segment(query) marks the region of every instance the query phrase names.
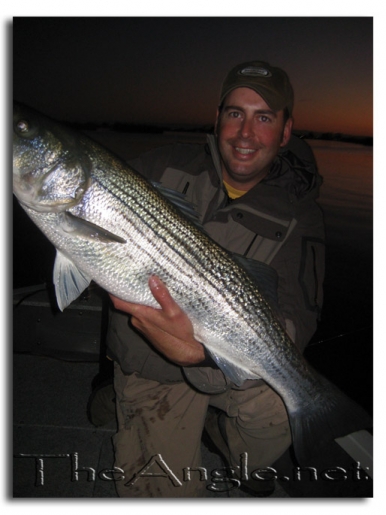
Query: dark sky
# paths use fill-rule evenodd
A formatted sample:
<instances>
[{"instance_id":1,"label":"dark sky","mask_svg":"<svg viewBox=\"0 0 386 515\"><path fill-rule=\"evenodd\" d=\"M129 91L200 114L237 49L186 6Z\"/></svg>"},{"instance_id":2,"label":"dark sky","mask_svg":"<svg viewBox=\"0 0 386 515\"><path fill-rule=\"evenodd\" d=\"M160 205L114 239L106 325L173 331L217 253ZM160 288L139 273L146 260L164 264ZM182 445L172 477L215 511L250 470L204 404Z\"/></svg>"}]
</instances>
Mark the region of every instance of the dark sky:
<instances>
[{"instance_id":1,"label":"dark sky","mask_svg":"<svg viewBox=\"0 0 386 515\"><path fill-rule=\"evenodd\" d=\"M372 135L373 95L373 21L371 17L217 17L176 17L141 18L133 17L108 18L102 17L78 18L27 18L15 17L12 24L13 40L13 85L15 98L59 119L71 121L114 122L172 124L211 124L214 119L221 82L229 69L241 61L261 59L285 69L290 76L295 92L295 128L362 135Z\"/></svg>"}]
</instances>

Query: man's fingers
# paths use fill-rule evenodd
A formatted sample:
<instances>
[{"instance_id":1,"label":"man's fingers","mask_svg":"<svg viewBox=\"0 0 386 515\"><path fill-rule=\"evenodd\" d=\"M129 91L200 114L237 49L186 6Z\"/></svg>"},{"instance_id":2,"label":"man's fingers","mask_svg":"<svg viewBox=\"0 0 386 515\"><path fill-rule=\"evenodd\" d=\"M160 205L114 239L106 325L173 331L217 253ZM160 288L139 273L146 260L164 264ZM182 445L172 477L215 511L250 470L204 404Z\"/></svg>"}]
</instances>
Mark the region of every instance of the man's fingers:
<instances>
[{"instance_id":1,"label":"man's fingers","mask_svg":"<svg viewBox=\"0 0 386 515\"><path fill-rule=\"evenodd\" d=\"M172 316L181 310L173 299L164 283L156 276L151 276L148 281L149 287L153 296L167 316ZM144 315L149 312L154 310L154 308L125 301L114 296L115 295L109 294L115 308L135 316L140 313Z\"/></svg>"},{"instance_id":2,"label":"man's fingers","mask_svg":"<svg viewBox=\"0 0 386 515\"><path fill-rule=\"evenodd\" d=\"M149 280L149 287L155 299L161 307L157 309L124 301L110 294L111 299L115 308L131 315L131 321L133 326L160 352L171 361L182 366L186 366L202 362L205 358L203 347L194 337L193 327L188 317L173 299L164 283L157 276L152 276Z\"/></svg>"},{"instance_id":3,"label":"man's fingers","mask_svg":"<svg viewBox=\"0 0 386 515\"><path fill-rule=\"evenodd\" d=\"M111 294L109 294L114 306L117 310L120 310L132 315L134 314L136 310L137 304L130 303L119 298Z\"/></svg>"},{"instance_id":4,"label":"man's fingers","mask_svg":"<svg viewBox=\"0 0 386 515\"><path fill-rule=\"evenodd\" d=\"M155 299L160 305L163 310L170 315L174 312L177 305L171 296L167 288L163 282L156 276L151 276L149 279L149 286L152 293Z\"/></svg>"}]
</instances>

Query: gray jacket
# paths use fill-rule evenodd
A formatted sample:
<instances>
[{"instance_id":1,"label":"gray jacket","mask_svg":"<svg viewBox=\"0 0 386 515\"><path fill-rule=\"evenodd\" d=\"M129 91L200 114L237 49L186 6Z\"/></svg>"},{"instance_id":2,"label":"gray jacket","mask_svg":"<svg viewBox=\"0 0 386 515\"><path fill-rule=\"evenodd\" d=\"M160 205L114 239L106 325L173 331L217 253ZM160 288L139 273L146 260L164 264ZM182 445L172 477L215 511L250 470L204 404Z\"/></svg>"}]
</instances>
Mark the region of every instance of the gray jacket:
<instances>
[{"instance_id":1,"label":"gray jacket","mask_svg":"<svg viewBox=\"0 0 386 515\"><path fill-rule=\"evenodd\" d=\"M288 333L298 347L303 351L315 331L323 300L322 286L324 277L324 227L321 209L316 202L321 181L311 149L304 141L292 136L289 144L280 151L267 177L239 199L230 201L223 186L220 161L215 138L209 135L206 145L175 144L155 149L130 162L131 166L151 180L185 194L187 200L193 204L207 233L227 250L268 265L276 271L278 278L277 299L281 317ZM144 377L164 383L169 383L187 380L197 388L208 393L220 392L232 385L215 366L195 367L179 367L162 356L131 327L129 319L125 314L112 310L110 316L107 343L109 356L118 362L125 373L137 372Z\"/></svg>"}]
</instances>

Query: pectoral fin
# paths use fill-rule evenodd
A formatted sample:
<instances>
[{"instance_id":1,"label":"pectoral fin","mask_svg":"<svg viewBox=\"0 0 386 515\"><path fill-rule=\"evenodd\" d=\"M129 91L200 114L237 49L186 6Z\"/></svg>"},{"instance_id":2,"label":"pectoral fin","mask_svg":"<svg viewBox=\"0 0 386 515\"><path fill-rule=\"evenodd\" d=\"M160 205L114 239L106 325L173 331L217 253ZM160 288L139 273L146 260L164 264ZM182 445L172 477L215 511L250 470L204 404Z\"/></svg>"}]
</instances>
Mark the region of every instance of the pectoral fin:
<instances>
[{"instance_id":1,"label":"pectoral fin","mask_svg":"<svg viewBox=\"0 0 386 515\"><path fill-rule=\"evenodd\" d=\"M53 277L57 301L59 309L62 311L85 290L92 280L81 271L65 256L61 252L57 251L54 267L54 273Z\"/></svg>"},{"instance_id":2,"label":"pectoral fin","mask_svg":"<svg viewBox=\"0 0 386 515\"><path fill-rule=\"evenodd\" d=\"M64 233L69 234L73 233L85 239L92 241L99 241L105 243L126 243L126 240L119 236L93 223L78 217L68 212L65 212L60 214L60 228Z\"/></svg>"}]
</instances>

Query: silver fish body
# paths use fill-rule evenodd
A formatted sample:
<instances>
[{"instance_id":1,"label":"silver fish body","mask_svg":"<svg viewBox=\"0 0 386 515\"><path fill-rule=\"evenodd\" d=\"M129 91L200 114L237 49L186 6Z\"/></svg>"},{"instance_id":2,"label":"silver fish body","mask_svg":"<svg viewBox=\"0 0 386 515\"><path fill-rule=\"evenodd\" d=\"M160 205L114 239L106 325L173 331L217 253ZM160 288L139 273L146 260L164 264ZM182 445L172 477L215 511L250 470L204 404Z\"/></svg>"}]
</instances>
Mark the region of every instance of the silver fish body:
<instances>
[{"instance_id":1,"label":"silver fish body","mask_svg":"<svg viewBox=\"0 0 386 515\"><path fill-rule=\"evenodd\" d=\"M172 296L189 317L193 325L196 339L204 344L222 370L238 385L247 379L262 378L283 398L289 416L295 452L301 462L317 445L368 426L369 420L365 412L327 381L314 372L285 333L254 280L243 267L185 216L152 185L120 160L90 140L27 108L16 105L14 109L13 177L14 193L27 213L57 249L54 277L59 307L63 310L93 280L109 292L122 299L157 307L148 287L148 278L156 274L167 286Z\"/></svg>"}]
</instances>

